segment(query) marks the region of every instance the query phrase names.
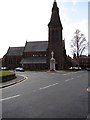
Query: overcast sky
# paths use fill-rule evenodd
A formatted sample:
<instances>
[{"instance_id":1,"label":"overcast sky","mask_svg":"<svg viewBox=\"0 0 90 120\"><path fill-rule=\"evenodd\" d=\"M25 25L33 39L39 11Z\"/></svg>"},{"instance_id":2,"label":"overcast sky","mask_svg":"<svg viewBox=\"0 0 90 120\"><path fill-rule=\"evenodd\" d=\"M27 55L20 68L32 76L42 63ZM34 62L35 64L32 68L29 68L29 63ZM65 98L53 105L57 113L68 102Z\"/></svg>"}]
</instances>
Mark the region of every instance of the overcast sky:
<instances>
[{"instance_id":1,"label":"overcast sky","mask_svg":"<svg viewBox=\"0 0 90 120\"><path fill-rule=\"evenodd\" d=\"M6 53L10 45L10 47L13 47L24 46L26 41L47 41L48 39L48 26L47 26L50 20L51 15L51 11L53 4L54 0L1 0L0 3L0 59ZM56 0L59 8L59 12L61 21L63 26L63 40L65 37L65 45L67 52L67 54L70 54L70 42L73 37L76 28L77 30L77 28L84 34L85 34L86 39L88 40L88 1L90 0Z\"/></svg>"}]
</instances>

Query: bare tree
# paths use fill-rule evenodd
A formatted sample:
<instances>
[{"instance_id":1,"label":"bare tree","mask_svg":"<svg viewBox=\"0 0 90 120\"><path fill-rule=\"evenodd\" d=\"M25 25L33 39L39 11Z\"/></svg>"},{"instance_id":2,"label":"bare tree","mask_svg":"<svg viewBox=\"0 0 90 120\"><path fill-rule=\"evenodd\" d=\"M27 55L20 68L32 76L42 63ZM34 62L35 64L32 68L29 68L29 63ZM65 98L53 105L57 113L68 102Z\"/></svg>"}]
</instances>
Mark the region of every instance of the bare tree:
<instances>
[{"instance_id":1,"label":"bare tree","mask_svg":"<svg viewBox=\"0 0 90 120\"><path fill-rule=\"evenodd\" d=\"M71 48L73 55L76 54L77 58L81 55L82 55L82 54L86 48L87 46L87 42L85 37L84 34L81 33L80 30L76 29L76 31L75 31L73 39L71 41Z\"/></svg>"}]
</instances>

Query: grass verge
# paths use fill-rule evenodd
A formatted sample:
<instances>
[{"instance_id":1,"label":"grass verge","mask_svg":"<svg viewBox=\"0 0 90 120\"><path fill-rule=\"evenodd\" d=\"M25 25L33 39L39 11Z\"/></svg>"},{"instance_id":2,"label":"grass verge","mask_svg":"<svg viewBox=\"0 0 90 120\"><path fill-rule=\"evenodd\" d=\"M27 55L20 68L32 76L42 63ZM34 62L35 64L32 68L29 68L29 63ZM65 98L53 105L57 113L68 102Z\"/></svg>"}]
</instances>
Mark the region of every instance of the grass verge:
<instances>
[{"instance_id":1,"label":"grass verge","mask_svg":"<svg viewBox=\"0 0 90 120\"><path fill-rule=\"evenodd\" d=\"M13 75L14 73L15 72L6 71L2 70L4 71L0 71L0 77L1 77L9 75Z\"/></svg>"}]
</instances>

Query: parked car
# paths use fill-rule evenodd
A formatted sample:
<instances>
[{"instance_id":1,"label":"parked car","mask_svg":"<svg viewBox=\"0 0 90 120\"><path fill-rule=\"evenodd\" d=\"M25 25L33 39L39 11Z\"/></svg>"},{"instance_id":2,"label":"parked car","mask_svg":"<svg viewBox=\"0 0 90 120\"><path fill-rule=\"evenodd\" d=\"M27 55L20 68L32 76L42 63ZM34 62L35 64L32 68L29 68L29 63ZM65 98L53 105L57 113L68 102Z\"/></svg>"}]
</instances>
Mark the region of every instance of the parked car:
<instances>
[{"instance_id":1,"label":"parked car","mask_svg":"<svg viewBox=\"0 0 90 120\"><path fill-rule=\"evenodd\" d=\"M87 68L87 71L90 71L90 68Z\"/></svg>"},{"instance_id":2,"label":"parked car","mask_svg":"<svg viewBox=\"0 0 90 120\"><path fill-rule=\"evenodd\" d=\"M74 67L74 69L79 70L81 70L81 67Z\"/></svg>"},{"instance_id":3,"label":"parked car","mask_svg":"<svg viewBox=\"0 0 90 120\"><path fill-rule=\"evenodd\" d=\"M1 67L0 70L9 70L8 67Z\"/></svg>"},{"instance_id":4,"label":"parked car","mask_svg":"<svg viewBox=\"0 0 90 120\"><path fill-rule=\"evenodd\" d=\"M71 67L68 69L73 70L81 70L81 67Z\"/></svg>"},{"instance_id":5,"label":"parked car","mask_svg":"<svg viewBox=\"0 0 90 120\"><path fill-rule=\"evenodd\" d=\"M16 70L15 71L25 72L23 71L25 70L21 67L18 67L14 69Z\"/></svg>"}]
</instances>

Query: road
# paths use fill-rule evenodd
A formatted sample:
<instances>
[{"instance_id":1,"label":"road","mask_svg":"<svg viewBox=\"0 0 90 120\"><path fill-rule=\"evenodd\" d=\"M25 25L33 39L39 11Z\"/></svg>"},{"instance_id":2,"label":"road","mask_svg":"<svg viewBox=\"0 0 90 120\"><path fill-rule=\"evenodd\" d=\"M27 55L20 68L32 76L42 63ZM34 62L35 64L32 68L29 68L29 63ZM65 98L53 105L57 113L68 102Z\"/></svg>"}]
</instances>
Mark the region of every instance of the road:
<instances>
[{"instance_id":1,"label":"road","mask_svg":"<svg viewBox=\"0 0 90 120\"><path fill-rule=\"evenodd\" d=\"M0 102L2 102L2 117L5 118L84 118L87 116L88 110L88 94L86 90L88 85L88 74L86 71L70 72L61 71L59 72L54 73L46 72L20 72L16 74L22 74L28 77L27 78L25 81L10 87L2 89L2 99L0 99Z\"/></svg>"}]
</instances>

